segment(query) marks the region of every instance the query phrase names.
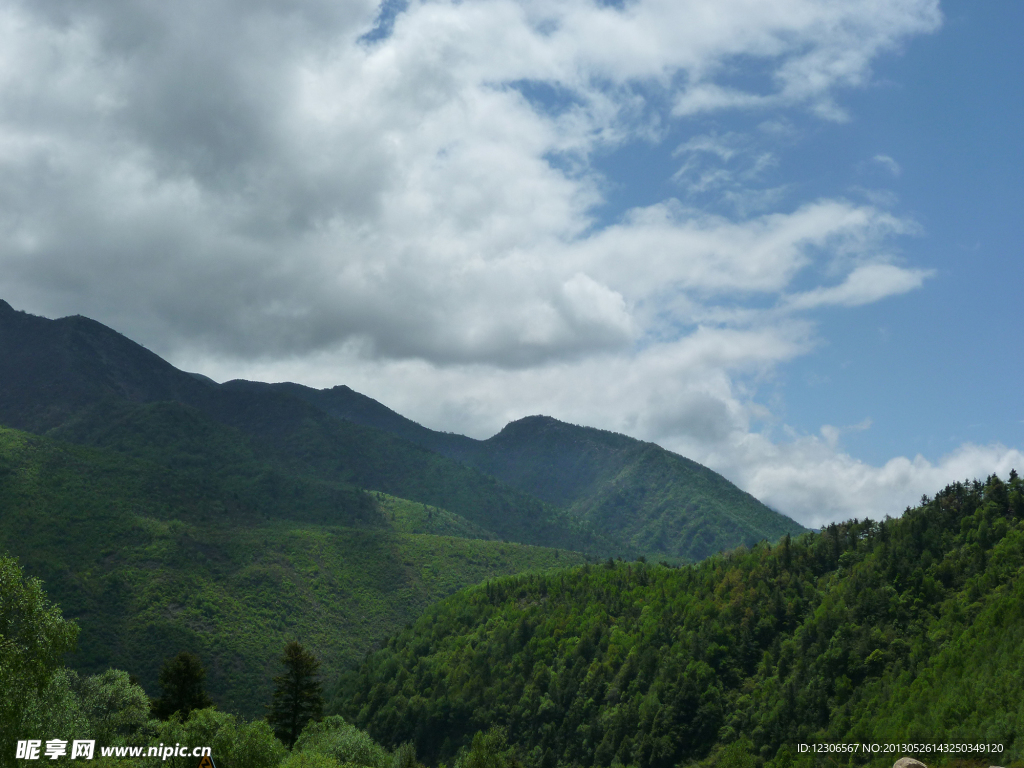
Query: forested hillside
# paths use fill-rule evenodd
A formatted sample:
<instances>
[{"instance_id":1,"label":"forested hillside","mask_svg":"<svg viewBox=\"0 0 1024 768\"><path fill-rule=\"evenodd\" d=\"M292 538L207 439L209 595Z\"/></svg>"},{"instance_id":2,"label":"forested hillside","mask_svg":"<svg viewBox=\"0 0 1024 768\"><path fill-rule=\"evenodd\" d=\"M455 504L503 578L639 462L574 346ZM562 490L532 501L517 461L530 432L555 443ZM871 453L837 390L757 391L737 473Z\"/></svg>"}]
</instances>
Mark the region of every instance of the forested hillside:
<instances>
[{"instance_id":1,"label":"forested hillside","mask_svg":"<svg viewBox=\"0 0 1024 768\"><path fill-rule=\"evenodd\" d=\"M807 529L772 510L710 469L655 445L612 432L568 424L549 417L533 416L511 423L493 437L480 443L471 463L479 469L558 507L587 522L592 528L626 542L651 558L668 557L676 561L696 561L737 544L751 545L763 539L774 542L787 534L798 535Z\"/></svg>"},{"instance_id":2,"label":"forested hillside","mask_svg":"<svg viewBox=\"0 0 1024 768\"><path fill-rule=\"evenodd\" d=\"M246 719L208 704L201 661L189 653L178 654L161 672L161 696L153 701L126 671L109 668L88 677L63 666L64 655L73 650L80 627L63 616L59 605L52 604L38 579L26 575L15 558L0 553L0 713L0 767L19 768L45 759L49 765L80 765L83 759L98 768L129 766L136 768L191 768L209 761L198 756L212 754L221 768L335 768L345 765L372 768L416 768L412 745L405 744L391 753L339 717L293 719L279 710L276 717ZM292 641L285 647L305 662L317 668L316 658ZM275 703L285 698L279 685L275 689ZM316 699L315 688L306 693Z\"/></svg>"},{"instance_id":3,"label":"forested hillside","mask_svg":"<svg viewBox=\"0 0 1024 768\"><path fill-rule=\"evenodd\" d=\"M437 605L343 679L334 699L334 708L387 744L411 740L428 761L448 760L479 731L502 725L525 765L629 765L663 768L698 760L733 765L810 765L814 758L794 751L797 743L844 742L992 743L1004 745L1004 753L968 757L1007 766L1024 759L1024 655L1024 484L1014 472L1006 484L993 475L987 481L952 485L895 520L855 520L778 544L742 548L683 568L610 561L545 575L513 576L473 587ZM859 755L851 762L893 763L893 755ZM921 755L932 766L937 756Z\"/></svg>"},{"instance_id":4,"label":"forested hillside","mask_svg":"<svg viewBox=\"0 0 1024 768\"><path fill-rule=\"evenodd\" d=\"M607 431L574 425L539 415L515 421L486 441L427 429L347 387L318 390L294 384L268 384L238 381L225 386L253 392L273 391L291 394L333 416L391 433L475 468L553 506L570 511L572 517L618 542L624 556L640 552L654 559L667 558L674 562L693 562L728 547L799 534L807 529L774 511L708 468L652 444Z\"/></svg>"},{"instance_id":5,"label":"forested hillside","mask_svg":"<svg viewBox=\"0 0 1024 768\"><path fill-rule=\"evenodd\" d=\"M301 478L304 483L372 489L449 510L506 540L630 558L642 553L676 562L695 560L723 548L803 531L801 525L769 509L710 470L646 442L537 417L516 422L487 442L428 430L345 386L319 391L297 385L233 381L222 385L180 370L111 329L81 316L50 320L18 312L0 300L0 357L10 373L0 380L0 424L145 458L178 471L186 468L198 476L210 468L232 472L256 459L264 486L279 477Z\"/></svg>"},{"instance_id":6,"label":"forested hillside","mask_svg":"<svg viewBox=\"0 0 1024 768\"><path fill-rule=\"evenodd\" d=\"M207 465L235 464L239 454L251 454L280 476L302 477L315 483L342 484L381 491L453 511L511 541L588 551L601 555L613 552L632 554L629 545L606 538L587 523L472 468L389 433L335 417L285 391L218 385L178 370L162 359L107 327L81 316L50 320L18 312L0 300L0 357L9 373L0 378L0 424L141 456L178 470L183 462L201 473ZM231 456L217 455L225 447Z\"/></svg>"},{"instance_id":7,"label":"forested hillside","mask_svg":"<svg viewBox=\"0 0 1024 768\"><path fill-rule=\"evenodd\" d=\"M246 454L246 444L217 431L209 435L208 447L223 463L200 469L208 457L202 451L190 457L187 440L172 453L177 469L145 459L63 443L0 427L0 552L16 555L30 575L42 578L50 595L82 629L77 653L68 660L75 669L92 673L114 666L136 674L148 691L155 692L157 673L163 660L185 649L198 654L209 668L209 690L220 707L249 715L260 714L269 694L269 670L283 642L299 637L321 656L327 677L335 676L438 599L492 576L583 561L579 554L498 541L492 533L444 509L353 488L280 473ZM149 406L148 419L162 419L175 404Z\"/></svg>"}]
</instances>

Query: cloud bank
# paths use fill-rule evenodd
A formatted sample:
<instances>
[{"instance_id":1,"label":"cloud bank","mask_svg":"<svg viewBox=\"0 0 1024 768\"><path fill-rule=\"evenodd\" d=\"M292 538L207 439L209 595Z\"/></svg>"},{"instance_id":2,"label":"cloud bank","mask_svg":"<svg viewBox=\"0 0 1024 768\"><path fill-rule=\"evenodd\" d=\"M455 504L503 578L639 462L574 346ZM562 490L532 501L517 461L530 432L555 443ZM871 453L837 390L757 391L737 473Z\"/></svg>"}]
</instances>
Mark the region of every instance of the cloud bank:
<instances>
[{"instance_id":1,"label":"cloud bank","mask_svg":"<svg viewBox=\"0 0 1024 768\"><path fill-rule=\"evenodd\" d=\"M638 141L656 145L691 116L802 109L829 121L847 120L838 94L870 82L872 60L942 22L935 0L784 0L632 0L623 3L486 0L411 2L397 13L369 0L285 2L185 1L177 4L6 0L0 6L0 294L17 306L52 316L76 311L107 322L182 365L222 378L240 376L349 384L432 426L486 436L512 418L540 412L657 441L717 468L766 501L805 522L902 507L954 470L983 475L1017 456L1005 450L966 447L939 466L897 458L882 468L863 466L825 438L779 435L771 409L758 402L758 387L777 367L815 347L814 310L863 305L920 288L931 272L901 262L895 243L919 228L882 207L819 197L785 208L753 182L775 159L738 134L696 134L676 151L678 195L608 218L601 211L616 180L598 171L598 159ZM732 217L694 206L693 195L710 189L735 203Z\"/></svg>"}]
</instances>

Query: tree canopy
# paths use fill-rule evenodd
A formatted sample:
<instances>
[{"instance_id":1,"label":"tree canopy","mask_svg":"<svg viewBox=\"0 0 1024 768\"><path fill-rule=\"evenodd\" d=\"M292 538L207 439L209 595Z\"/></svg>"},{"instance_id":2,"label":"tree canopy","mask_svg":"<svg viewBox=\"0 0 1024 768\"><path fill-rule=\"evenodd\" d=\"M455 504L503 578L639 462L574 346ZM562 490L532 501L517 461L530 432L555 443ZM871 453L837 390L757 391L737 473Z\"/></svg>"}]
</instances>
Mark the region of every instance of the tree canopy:
<instances>
[{"instance_id":1,"label":"tree canopy","mask_svg":"<svg viewBox=\"0 0 1024 768\"><path fill-rule=\"evenodd\" d=\"M15 740L29 731L34 713L38 713L38 703L62 666L64 654L73 649L78 633L77 625L64 619L59 608L49 601L38 579L25 577L17 562L10 556L0 554L0 692L0 755L6 757L15 753Z\"/></svg>"},{"instance_id":2,"label":"tree canopy","mask_svg":"<svg viewBox=\"0 0 1024 768\"><path fill-rule=\"evenodd\" d=\"M735 550L683 568L620 562L497 579L463 591L433 608L342 680L332 707L388 746L411 740L426 761L449 761L491 727L500 725L526 765L544 768L561 765L665 768L697 761L782 768L803 762L792 745L819 741L921 743L937 741L1004 744L1003 765L1024 757L1024 693L1017 684L1024 666L1024 482L1014 477L953 484L896 520L857 520L831 525L819 533ZM856 764L873 758L853 755Z\"/></svg>"}]
</instances>

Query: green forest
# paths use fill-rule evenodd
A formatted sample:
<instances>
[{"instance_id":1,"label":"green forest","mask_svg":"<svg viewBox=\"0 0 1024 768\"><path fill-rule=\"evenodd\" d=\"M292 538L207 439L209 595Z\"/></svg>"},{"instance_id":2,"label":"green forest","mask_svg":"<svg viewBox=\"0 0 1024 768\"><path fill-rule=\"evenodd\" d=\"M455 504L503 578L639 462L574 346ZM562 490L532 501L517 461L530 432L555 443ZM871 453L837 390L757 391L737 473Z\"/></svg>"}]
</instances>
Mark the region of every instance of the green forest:
<instances>
[{"instance_id":1,"label":"green forest","mask_svg":"<svg viewBox=\"0 0 1024 768\"><path fill-rule=\"evenodd\" d=\"M185 461L177 471L153 462L0 428L0 551L16 555L31 574L43 579L51 596L84 630L70 662L78 671L96 673L110 666L130 670L148 688L154 688L161 659L182 650L194 651L208 662L210 691L221 706L249 716L260 712L271 682L268 671L277 647L297 636L316 650L331 673L362 660L366 650L419 615L428 605L468 585L496 575L584 562L579 553L500 541L497 536L444 509L387 496L303 481L242 462L234 469L197 476ZM338 520L331 521L332 501L342 507ZM293 518L281 509L294 501Z\"/></svg>"},{"instance_id":2,"label":"green forest","mask_svg":"<svg viewBox=\"0 0 1024 768\"><path fill-rule=\"evenodd\" d=\"M434 607L340 681L332 708L386 744L412 741L427 762L450 761L482 730L502 726L524 765L636 766L658 768L704 761L778 767L807 764L811 758L795 753L798 742L987 742L1006 747L991 763L1019 762L1024 756L1024 654L1024 484L1015 473L1006 484L997 478L950 486L897 519L848 521L815 534L734 550L683 568L613 560L554 573L506 577L468 589ZM853 764L872 760L864 754L849 756Z\"/></svg>"},{"instance_id":3,"label":"green forest","mask_svg":"<svg viewBox=\"0 0 1024 768\"><path fill-rule=\"evenodd\" d=\"M492 578L443 599L340 677L322 677L326 705L288 749L264 720L207 707L157 720L141 687L116 669L85 678L62 665L80 630L9 557L3 560L2 627L5 646L0 678L9 696L2 711L6 734L97 734L109 744L215 744L218 765L402 768L412 766L631 766L657 768L679 765L764 767L891 764L898 755L854 753L824 756L798 753L798 743L1000 744L998 754L911 754L931 765L1024 765L1024 655L1024 482L1014 473L1008 478L952 484L897 519L847 521L816 533L738 548L686 567L616 559ZM404 517L401 527L456 524L451 514L384 497L384 516ZM267 653L268 679L279 660ZM192 764L170 757L169 765Z\"/></svg>"}]
</instances>

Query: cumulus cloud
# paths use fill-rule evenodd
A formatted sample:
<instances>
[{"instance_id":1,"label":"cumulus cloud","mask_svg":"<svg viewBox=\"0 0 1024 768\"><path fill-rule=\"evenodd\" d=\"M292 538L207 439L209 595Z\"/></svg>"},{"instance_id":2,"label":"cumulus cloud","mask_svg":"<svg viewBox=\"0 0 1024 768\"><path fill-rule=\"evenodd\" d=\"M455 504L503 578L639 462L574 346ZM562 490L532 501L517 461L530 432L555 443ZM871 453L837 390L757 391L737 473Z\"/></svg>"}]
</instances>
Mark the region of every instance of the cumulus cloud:
<instances>
[{"instance_id":1,"label":"cumulus cloud","mask_svg":"<svg viewBox=\"0 0 1024 768\"><path fill-rule=\"evenodd\" d=\"M53 316L77 311L107 322L177 362L220 377L288 378L320 385L346 382L433 426L485 436L510 419L539 411L656 440L725 470L795 514L811 515L811 495L786 497L774 481L806 446L799 441L775 445L757 425L772 415L757 399L757 382L818 343L808 312L826 305L852 307L918 288L929 270L893 265L893 241L916 227L885 208L820 197L781 207L779 192L753 184L777 159L771 149L733 133L698 133L678 147L680 199L662 199L609 219L600 212L615 181L602 175L594 158L637 142L658 143L687 117L733 110L808 110L827 120L844 120L841 90L869 83L873 59L941 23L936 0L783 0L640 0L620 5L577 0L414 0L380 28L380 2L193 0L170 4L0 0L0 295L21 308ZM715 190L734 204L734 216L715 215L692 204L699 189ZM773 113L762 126L763 142L787 133L785 120ZM758 86L739 86L731 76L740 65L756 68Z\"/></svg>"},{"instance_id":2,"label":"cumulus cloud","mask_svg":"<svg viewBox=\"0 0 1024 768\"><path fill-rule=\"evenodd\" d=\"M940 21L934 1L827 3L811 0L666 3L649 0L617 8L576 0L554 3L500 1L412 3L395 18L390 36L366 40L381 10L374 2L197 3L169 7L128 3L8 2L0 6L0 135L3 289L51 312L65 306L94 314L130 317L163 346L188 347L200 336L212 347L246 354L325 349L358 338L384 356L514 365L626 347L640 332L630 313L664 286L778 291L807 260L803 250L831 238L856 239L886 217L828 202L759 220L720 223L673 209L671 201L633 212L609 230L594 218L603 182L587 160L597 149L651 136L668 102L697 98L735 56L753 57L774 73L774 84L756 98L815 103L868 76L871 57ZM528 99L529 83L549 85L567 96L555 111ZM583 319L573 293L584 282L607 299ZM608 253L615 240L644 242L644 253ZM817 215L816 232L795 233Z\"/></svg>"},{"instance_id":3,"label":"cumulus cloud","mask_svg":"<svg viewBox=\"0 0 1024 768\"><path fill-rule=\"evenodd\" d=\"M825 439L810 435L793 441L770 443L759 434L745 436L723 468L728 464L747 490L770 505L797 511L794 516L808 526L819 527L835 520L870 517L898 516L906 507L917 505L922 495L931 495L951 482L986 477L994 472L1005 479L1012 469L1024 466L1024 452L997 444L983 446L967 444L933 462L921 456L893 458L880 467L874 467L838 450Z\"/></svg>"}]
</instances>

